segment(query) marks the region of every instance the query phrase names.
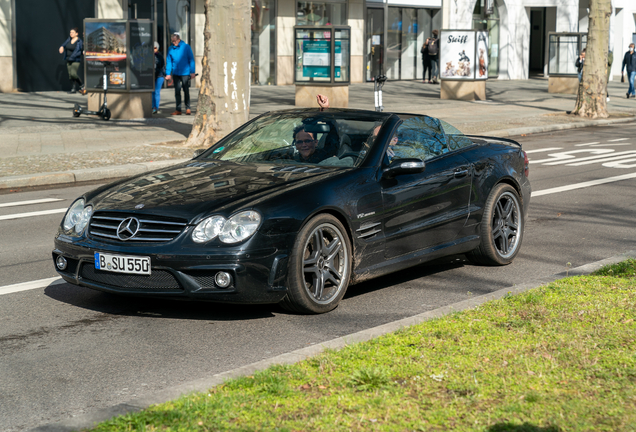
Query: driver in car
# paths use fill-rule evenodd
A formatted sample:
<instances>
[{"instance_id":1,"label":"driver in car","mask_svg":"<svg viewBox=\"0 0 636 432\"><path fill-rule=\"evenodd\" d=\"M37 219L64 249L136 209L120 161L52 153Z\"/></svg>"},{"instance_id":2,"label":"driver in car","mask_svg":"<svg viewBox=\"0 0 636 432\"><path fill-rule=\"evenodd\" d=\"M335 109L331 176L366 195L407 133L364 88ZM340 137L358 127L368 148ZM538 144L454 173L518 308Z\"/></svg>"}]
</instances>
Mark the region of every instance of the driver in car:
<instances>
[{"instance_id":1,"label":"driver in car","mask_svg":"<svg viewBox=\"0 0 636 432\"><path fill-rule=\"evenodd\" d=\"M293 136L295 145L298 153L294 155L294 159L298 162L313 163L317 163L328 157L328 154L321 149L316 149L317 142L312 133L305 131L303 124L294 129Z\"/></svg>"}]
</instances>

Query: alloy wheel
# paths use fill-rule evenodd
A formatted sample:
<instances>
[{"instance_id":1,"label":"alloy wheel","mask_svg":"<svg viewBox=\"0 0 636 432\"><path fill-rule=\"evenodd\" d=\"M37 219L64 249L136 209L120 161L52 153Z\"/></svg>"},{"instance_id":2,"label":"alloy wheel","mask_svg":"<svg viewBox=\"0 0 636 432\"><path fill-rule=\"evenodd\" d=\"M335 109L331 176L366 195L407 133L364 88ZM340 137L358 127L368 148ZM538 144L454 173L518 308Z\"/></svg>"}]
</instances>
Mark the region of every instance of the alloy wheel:
<instances>
[{"instance_id":1,"label":"alloy wheel","mask_svg":"<svg viewBox=\"0 0 636 432\"><path fill-rule=\"evenodd\" d=\"M340 293L347 283L343 276L348 274L348 247L343 234L337 227L328 223L324 223L315 228L305 244L303 256L303 266L305 289L315 303L322 304L328 303Z\"/></svg>"},{"instance_id":2,"label":"alloy wheel","mask_svg":"<svg viewBox=\"0 0 636 432\"><path fill-rule=\"evenodd\" d=\"M491 234L493 242L498 253L503 258L507 258L513 255L516 251L519 245L519 234L521 229L520 210L519 203L515 195L509 192L504 192L498 199L493 212L491 227Z\"/></svg>"}]
</instances>

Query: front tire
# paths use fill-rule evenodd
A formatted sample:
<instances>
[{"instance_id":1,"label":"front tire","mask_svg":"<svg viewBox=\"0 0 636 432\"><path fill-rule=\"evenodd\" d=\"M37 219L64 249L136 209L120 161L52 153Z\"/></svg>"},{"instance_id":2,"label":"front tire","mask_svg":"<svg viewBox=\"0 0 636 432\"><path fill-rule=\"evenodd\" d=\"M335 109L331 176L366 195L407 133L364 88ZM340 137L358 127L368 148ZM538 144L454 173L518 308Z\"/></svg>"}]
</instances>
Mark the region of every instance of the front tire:
<instances>
[{"instance_id":1,"label":"front tire","mask_svg":"<svg viewBox=\"0 0 636 432\"><path fill-rule=\"evenodd\" d=\"M281 306L289 311L307 314L316 314L328 312L336 308L345 293L348 286L351 272L351 245L345 229L338 219L328 214L321 214L310 220L300 231L295 241L290 260L287 279L288 294L281 302Z\"/></svg>"},{"instance_id":2,"label":"front tire","mask_svg":"<svg viewBox=\"0 0 636 432\"><path fill-rule=\"evenodd\" d=\"M520 248L523 234L523 216L518 193L513 187L507 184L499 184L493 188L486 202L480 228L481 234L481 243L479 247L467 254L467 258L474 263L486 265L505 265L510 264L518 253Z\"/></svg>"}]
</instances>

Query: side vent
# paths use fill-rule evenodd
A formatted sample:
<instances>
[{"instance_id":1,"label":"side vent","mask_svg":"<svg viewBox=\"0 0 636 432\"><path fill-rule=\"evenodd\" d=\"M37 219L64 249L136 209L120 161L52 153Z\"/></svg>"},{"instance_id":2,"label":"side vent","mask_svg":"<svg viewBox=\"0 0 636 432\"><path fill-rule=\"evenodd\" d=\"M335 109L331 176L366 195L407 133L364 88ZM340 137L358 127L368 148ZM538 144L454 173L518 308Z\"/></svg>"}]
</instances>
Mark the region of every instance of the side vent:
<instances>
[{"instance_id":1,"label":"side vent","mask_svg":"<svg viewBox=\"0 0 636 432\"><path fill-rule=\"evenodd\" d=\"M357 235L358 233L358 238L369 238L382 231L379 227L381 223L379 222L374 223L364 223L360 228L356 230Z\"/></svg>"}]
</instances>

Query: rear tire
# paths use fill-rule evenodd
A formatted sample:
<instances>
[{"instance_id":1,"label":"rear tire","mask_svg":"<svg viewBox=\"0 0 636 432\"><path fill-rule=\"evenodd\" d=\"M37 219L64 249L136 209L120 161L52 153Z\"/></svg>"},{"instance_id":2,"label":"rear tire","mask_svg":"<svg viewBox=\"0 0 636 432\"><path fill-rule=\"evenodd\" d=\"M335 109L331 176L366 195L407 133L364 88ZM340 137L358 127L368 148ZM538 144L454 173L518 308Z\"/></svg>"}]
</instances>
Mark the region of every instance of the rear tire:
<instances>
[{"instance_id":1,"label":"rear tire","mask_svg":"<svg viewBox=\"0 0 636 432\"><path fill-rule=\"evenodd\" d=\"M511 263L519 251L523 235L523 216L518 193L511 185L501 183L495 186L488 197L480 225L481 243L478 248L465 255L469 260L475 263L485 265L506 265Z\"/></svg>"},{"instance_id":2,"label":"rear tire","mask_svg":"<svg viewBox=\"0 0 636 432\"><path fill-rule=\"evenodd\" d=\"M345 229L338 219L328 214L322 214L313 218L301 229L296 238L290 259L287 279L288 293L280 304L284 309L294 312L306 314L316 314L328 312L335 309L346 292L351 274L351 245Z\"/></svg>"}]
</instances>

